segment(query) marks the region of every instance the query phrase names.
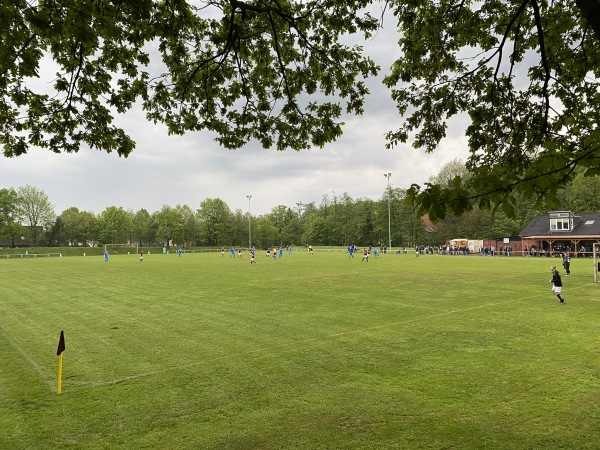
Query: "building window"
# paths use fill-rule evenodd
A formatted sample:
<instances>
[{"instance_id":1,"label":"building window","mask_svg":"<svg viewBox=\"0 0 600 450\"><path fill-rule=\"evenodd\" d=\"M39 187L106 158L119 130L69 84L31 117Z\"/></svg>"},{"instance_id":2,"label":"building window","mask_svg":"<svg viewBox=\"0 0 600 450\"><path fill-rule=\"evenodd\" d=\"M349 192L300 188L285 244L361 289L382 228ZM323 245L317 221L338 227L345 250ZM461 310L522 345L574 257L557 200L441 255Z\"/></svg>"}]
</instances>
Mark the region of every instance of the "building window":
<instances>
[{"instance_id":1,"label":"building window","mask_svg":"<svg viewBox=\"0 0 600 450\"><path fill-rule=\"evenodd\" d=\"M569 218L553 218L551 219L550 220L550 230L553 231L569 231L571 227L570 226L570 222Z\"/></svg>"}]
</instances>

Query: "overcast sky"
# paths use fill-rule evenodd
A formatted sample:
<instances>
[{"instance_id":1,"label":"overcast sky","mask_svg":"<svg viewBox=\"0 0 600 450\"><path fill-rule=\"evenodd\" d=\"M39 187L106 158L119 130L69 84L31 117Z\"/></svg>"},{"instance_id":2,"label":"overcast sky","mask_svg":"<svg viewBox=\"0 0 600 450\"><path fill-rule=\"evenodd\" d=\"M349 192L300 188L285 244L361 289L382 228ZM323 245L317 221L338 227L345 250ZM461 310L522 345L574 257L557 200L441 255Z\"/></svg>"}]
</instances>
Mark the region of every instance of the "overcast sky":
<instances>
[{"instance_id":1,"label":"overcast sky","mask_svg":"<svg viewBox=\"0 0 600 450\"><path fill-rule=\"evenodd\" d=\"M237 208L247 213L249 205L247 195L253 195L250 204L251 213L256 216L268 213L274 207L280 205L295 207L298 202L320 204L322 197L347 193L353 198L381 199L387 187L387 180L382 174L391 172L391 187L408 188L413 183L421 184L437 173L444 164L457 158L466 160L468 154L463 126L449 128L449 136L435 153L429 155L406 144L391 150L385 148L385 133L398 127L400 118L387 90L381 86L380 79L369 82L371 94L367 99L364 116L346 116L343 137L334 143L306 151L288 151L263 150L255 142L235 151L223 149L213 141L214 135L206 132L190 133L182 137L168 136L164 127L147 122L142 111L130 111L119 123L138 144L128 159L96 150L82 149L78 154L55 154L45 150L34 150L17 158L2 158L0 165L0 188L15 188L28 184L45 191L57 214L72 206L98 214L109 206L118 206L135 211L144 208L151 213L159 210L164 206L187 205L195 211L205 198L221 198L234 212ZM388 28L364 45L382 69L384 75L398 51L393 31Z\"/></svg>"}]
</instances>

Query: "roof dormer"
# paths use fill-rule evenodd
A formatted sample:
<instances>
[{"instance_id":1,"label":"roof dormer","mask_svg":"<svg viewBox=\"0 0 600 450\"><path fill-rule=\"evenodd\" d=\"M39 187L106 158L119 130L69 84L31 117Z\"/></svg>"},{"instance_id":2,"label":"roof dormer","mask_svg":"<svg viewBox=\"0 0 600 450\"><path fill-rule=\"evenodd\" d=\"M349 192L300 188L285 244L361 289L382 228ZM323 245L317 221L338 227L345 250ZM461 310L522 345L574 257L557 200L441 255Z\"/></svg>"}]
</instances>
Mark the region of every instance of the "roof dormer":
<instances>
[{"instance_id":1,"label":"roof dormer","mask_svg":"<svg viewBox=\"0 0 600 450\"><path fill-rule=\"evenodd\" d=\"M549 226L550 232L558 232L562 231L569 232L573 230L575 217L573 213L569 211L555 211L549 213Z\"/></svg>"}]
</instances>

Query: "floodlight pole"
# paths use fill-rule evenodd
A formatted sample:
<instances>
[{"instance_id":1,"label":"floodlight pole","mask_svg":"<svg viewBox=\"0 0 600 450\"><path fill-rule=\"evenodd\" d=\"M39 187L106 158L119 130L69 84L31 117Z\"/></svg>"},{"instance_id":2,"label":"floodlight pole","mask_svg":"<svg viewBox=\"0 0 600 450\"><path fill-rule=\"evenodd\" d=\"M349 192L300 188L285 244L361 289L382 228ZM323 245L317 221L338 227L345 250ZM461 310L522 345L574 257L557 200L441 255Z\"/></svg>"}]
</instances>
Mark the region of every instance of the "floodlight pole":
<instances>
[{"instance_id":1,"label":"floodlight pole","mask_svg":"<svg viewBox=\"0 0 600 450\"><path fill-rule=\"evenodd\" d=\"M387 178L388 184L387 194L388 206L388 233L389 243L388 252L391 251L392 246L391 243L391 196L390 185L391 173L384 173L383 175Z\"/></svg>"},{"instance_id":2,"label":"floodlight pole","mask_svg":"<svg viewBox=\"0 0 600 450\"><path fill-rule=\"evenodd\" d=\"M249 204L248 210L249 228L249 249L252 249L251 240L251 218L250 207L250 203L252 196L253 195L247 195L246 197L248 198Z\"/></svg>"}]
</instances>

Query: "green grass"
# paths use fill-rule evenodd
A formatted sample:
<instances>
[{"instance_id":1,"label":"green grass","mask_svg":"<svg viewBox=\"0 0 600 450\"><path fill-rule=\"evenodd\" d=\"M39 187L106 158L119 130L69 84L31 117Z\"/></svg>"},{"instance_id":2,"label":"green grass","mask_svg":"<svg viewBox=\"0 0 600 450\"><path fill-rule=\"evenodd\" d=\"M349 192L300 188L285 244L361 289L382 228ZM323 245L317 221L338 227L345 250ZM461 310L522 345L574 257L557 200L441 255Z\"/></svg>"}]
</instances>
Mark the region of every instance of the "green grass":
<instances>
[{"instance_id":1,"label":"green grass","mask_svg":"<svg viewBox=\"0 0 600 450\"><path fill-rule=\"evenodd\" d=\"M336 252L317 252L314 257L298 251L277 261L257 253L257 265L251 266L246 252L241 260L218 254L147 255L141 265L136 256L114 256L105 264L101 256L0 260L0 449L79 448L336 449L504 448L513 449L598 448L600 400L599 286L593 283L592 261L575 260L572 265L573 276L564 279L567 305L561 306L550 292L550 258L524 258L385 255L366 264ZM62 395L56 395L58 337L64 328L66 341Z\"/></svg>"}]
</instances>

